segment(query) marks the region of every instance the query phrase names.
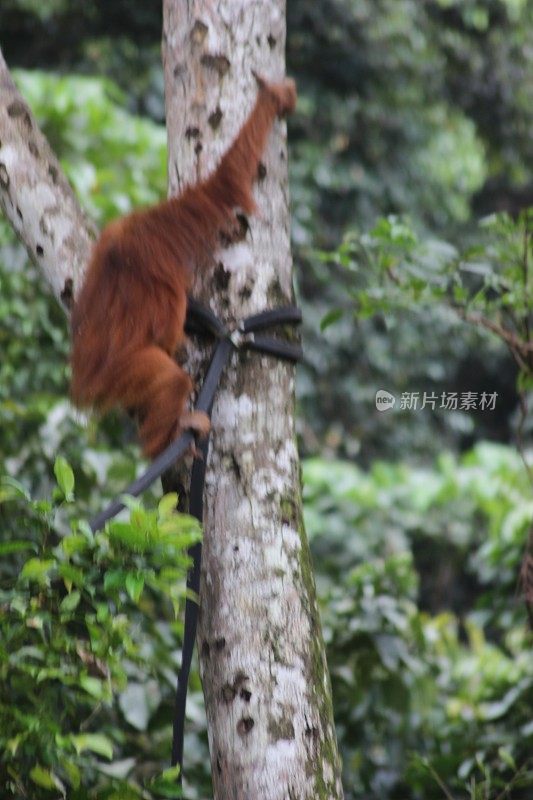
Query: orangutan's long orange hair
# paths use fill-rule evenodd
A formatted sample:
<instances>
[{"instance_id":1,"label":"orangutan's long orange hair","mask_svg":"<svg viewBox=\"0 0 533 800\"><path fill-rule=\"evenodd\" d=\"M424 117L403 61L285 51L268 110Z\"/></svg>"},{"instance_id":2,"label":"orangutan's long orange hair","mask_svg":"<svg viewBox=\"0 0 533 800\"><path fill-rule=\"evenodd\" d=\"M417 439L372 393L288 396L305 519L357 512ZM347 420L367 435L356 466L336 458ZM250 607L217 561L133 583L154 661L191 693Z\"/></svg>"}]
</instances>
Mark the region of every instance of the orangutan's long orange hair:
<instances>
[{"instance_id":1,"label":"orangutan's long orange hair","mask_svg":"<svg viewBox=\"0 0 533 800\"><path fill-rule=\"evenodd\" d=\"M85 280L72 312L72 397L77 406L104 411L114 406L135 410L140 424L140 436L145 454L151 457L157 454L187 426L205 432L209 425L205 415L183 413L192 387L191 379L171 357L183 342L187 295L194 269L208 262L208 256L216 248L219 235L235 221L234 210L238 206L248 215L256 209L251 189L274 118L294 110L296 98L295 82L288 79L278 85L259 80L259 92L254 108L217 168L205 181L185 189L181 195L113 222L104 229L92 253Z\"/></svg>"}]
</instances>

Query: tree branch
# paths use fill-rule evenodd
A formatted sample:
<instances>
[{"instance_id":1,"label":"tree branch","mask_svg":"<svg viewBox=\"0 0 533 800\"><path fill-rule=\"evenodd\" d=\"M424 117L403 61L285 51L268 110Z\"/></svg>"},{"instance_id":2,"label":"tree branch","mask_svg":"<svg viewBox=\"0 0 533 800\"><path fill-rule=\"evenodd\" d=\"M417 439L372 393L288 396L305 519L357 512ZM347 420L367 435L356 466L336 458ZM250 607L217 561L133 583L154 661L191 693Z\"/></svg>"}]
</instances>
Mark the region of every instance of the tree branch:
<instances>
[{"instance_id":1,"label":"tree branch","mask_svg":"<svg viewBox=\"0 0 533 800\"><path fill-rule=\"evenodd\" d=\"M478 326L483 327L495 334L511 347L522 355L526 355L533 350L533 342L527 341L505 327L494 321L489 319L481 314L468 312L464 310L456 308L452 306L460 318L469 323Z\"/></svg>"},{"instance_id":2,"label":"tree branch","mask_svg":"<svg viewBox=\"0 0 533 800\"><path fill-rule=\"evenodd\" d=\"M54 293L65 309L69 308L73 296L80 286L96 229L84 213L57 159L28 106L16 87L0 49L0 205L31 258L41 270Z\"/></svg>"}]
</instances>

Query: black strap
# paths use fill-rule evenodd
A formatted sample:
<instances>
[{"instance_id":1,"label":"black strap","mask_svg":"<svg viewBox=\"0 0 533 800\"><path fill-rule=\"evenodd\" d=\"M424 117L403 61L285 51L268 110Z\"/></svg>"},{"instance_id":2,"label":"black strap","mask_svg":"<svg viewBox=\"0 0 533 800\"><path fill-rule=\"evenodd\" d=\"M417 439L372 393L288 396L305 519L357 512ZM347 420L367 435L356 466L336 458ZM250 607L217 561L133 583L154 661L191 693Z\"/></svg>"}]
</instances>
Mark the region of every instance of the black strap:
<instances>
[{"instance_id":1,"label":"black strap","mask_svg":"<svg viewBox=\"0 0 533 800\"><path fill-rule=\"evenodd\" d=\"M188 333L209 332L220 341L215 349L195 409L209 413L221 373L225 366L232 348L251 349L294 362L302 358L302 350L300 345L269 337L255 335L255 331L271 325L301 322L301 311L295 307L287 307L264 312L247 318L232 330L228 330L212 312L189 298L186 329ZM122 494L137 497L178 460L181 458L194 441L194 434L190 431L186 431L157 456L144 473L125 488ZM94 533L100 529L126 506L119 498L115 498L107 507L90 521L90 526Z\"/></svg>"},{"instance_id":2,"label":"black strap","mask_svg":"<svg viewBox=\"0 0 533 800\"><path fill-rule=\"evenodd\" d=\"M282 324L299 324L302 320L301 310L297 307L289 306L262 312L244 319L239 326L244 331L254 331Z\"/></svg>"},{"instance_id":3,"label":"black strap","mask_svg":"<svg viewBox=\"0 0 533 800\"><path fill-rule=\"evenodd\" d=\"M178 674L174 714L171 765L183 765L184 730L188 681L195 643L199 609L200 578L201 570L202 544L199 540L189 550L189 555L192 561L192 566L187 577L187 588L196 594L194 600L187 595L185 607L184 630L181 666ZM189 513L198 519L201 525L203 521L203 495L208 447L208 440L206 439L201 443L200 450L203 457L194 459L191 475L191 480L189 500ZM182 769L180 769L180 782Z\"/></svg>"},{"instance_id":4,"label":"black strap","mask_svg":"<svg viewBox=\"0 0 533 800\"><path fill-rule=\"evenodd\" d=\"M188 682L194 649L198 621L202 548L202 544L200 540L189 548L188 554L192 562L187 578L187 589L194 593L194 599L187 595L185 605L183 644L181 666L178 674L174 712L171 760L171 766L180 765L179 784L182 778L184 735ZM232 349L231 343L226 339L220 339L217 344L197 403L196 408L211 414L214 396L222 370L227 362ZM209 440L207 436L200 444L200 457L194 459L191 474L189 497L189 513L203 525L203 497Z\"/></svg>"},{"instance_id":5,"label":"black strap","mask_svg":"<svg viewBox=\"0 0 533 800\"><path fill-rule=\"evenodd\" d=\"M299 324L302 320L301 310L295 306L288 306L261 312L250 316L240 321L235 328L243 332L255 331L277 325L288 324ZM194 299L189 298L187 308L186 331L203 333L207 331L220 338L228 335L228 330L210 309L204 306Z\"/></svg>"},{"instance_id":6,"label":"black strap","mask_svg":"<svg viewBox=\"0 0 533 800\"><path fill-rule=\"evenodd\" d=\"M195 408L210 415L220 377L233 349L249 349L294 362L302 359L301 345L272 337L256 334L256 332L275 325L301 323L301 313L298 308L291 306L263 312L246 318L231 328L227 328L212 311L189 298L186 325L187 334L210 333L217 341ZM199 607L197 600L199 596L201 567L201 541L189 549L192 565L187 578L187 587L195 596L186 598L182 660L178 676L173 728L172 757L172 766L183 764L183 745L187 686L196 635ZM182 456L195 440L192 431L186 431L160 454L140 477L127 486L123 494L137 496L144 491ZM209 440L207 436L200 444L201 457L194 459L191 476L189 512L203 524L203 493ZM105 509L91 520L90 526L94 533L126 506L118 497Z\"/></svg>"},{"instance_id":7,"label":"black strap","mask_svg":"<svg viewBox=\"0 0 533 800\"><path fill-rule=\"evenodd\" d=\"M154 459L145 472L138 478L126 487L122 494L134 496L138 496L143 492L181 457L194 441L194 434L190 431L185 431L158 456ZM228 359L232 349L231 343L225 340L221 340L215 349L195 408L209 414L220 377ZM91 520L90 526L94 533L104 527L105 523L118 514L125 506L121 499L115 498L106 508Z\"/></svg>"}]
</instances>

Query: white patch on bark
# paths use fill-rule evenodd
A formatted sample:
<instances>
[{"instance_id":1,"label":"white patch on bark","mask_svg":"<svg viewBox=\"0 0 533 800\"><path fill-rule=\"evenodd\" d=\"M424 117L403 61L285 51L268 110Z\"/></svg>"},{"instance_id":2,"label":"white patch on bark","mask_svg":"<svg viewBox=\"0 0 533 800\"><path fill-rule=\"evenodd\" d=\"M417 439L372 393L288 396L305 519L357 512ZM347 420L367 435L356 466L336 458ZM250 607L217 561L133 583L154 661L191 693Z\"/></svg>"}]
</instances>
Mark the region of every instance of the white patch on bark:
<instances>
[{"instance_id":1,"label":"white patch on bark","mask_svg":"<svg viewBox=\"0 0 533 800\"><path fill-rule=\"evenodd\" d=\"M245 272L249 266L252 259L252 252L249 243L243 242L234 245L226 250L224 261L224 266L227 271L238 274L240 272Z\"/></svg>"},{"instance_id":2,"label":"white patch on bark","mask_svg":"<svg viewBox=\"0 0 533 800\"><path fill-rule=\"evenodd\" d=\"M226 430L235 425L237 420L241 423L251 418L254 406L251 398L245 394L241 395L236 398L228 392L221 392L217 395L217 414L220 421L220 425Z\"/></svg>"}]
</instances>

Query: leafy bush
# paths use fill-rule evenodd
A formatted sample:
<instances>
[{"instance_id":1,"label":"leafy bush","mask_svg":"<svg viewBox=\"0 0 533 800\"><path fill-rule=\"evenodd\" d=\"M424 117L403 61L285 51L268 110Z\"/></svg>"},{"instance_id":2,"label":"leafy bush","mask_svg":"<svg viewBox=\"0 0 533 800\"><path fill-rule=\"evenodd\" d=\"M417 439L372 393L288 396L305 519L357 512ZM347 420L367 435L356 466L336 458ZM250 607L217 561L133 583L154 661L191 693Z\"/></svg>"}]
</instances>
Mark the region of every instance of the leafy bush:
<instances>
[{"instance_id":1,"label":"leafy bush","mask_svg":"<svg viewBox=\"0 0 533 800\"><path fill-rule=\"evenodd\" d=\"M366 318L376 314L389 314L403 310L435 309L442 306L456 313L460 319L491 332L509 348L520 369L522 384L528 385L528 379L533 372L532 346L530 338L533 279L530 268L533 258L533 209L523 211L515 220L505 214L494 215L481 221L476 243L465 247L462 252L448 242L419 237L410 222L393 216L380 219L368 234L347 234L343 244L333 258L355 276L364 276L362 280L353 280L352 293L359 317ZM337 316L330 316L330 321L336 321Z\"/></svg>"},{"instance_id":2,"label":"leafy bush","mask_svg":"<svg viewBox=\"0 0 533 800\"><path fill-rule=\"evenodd\" d=\"M460 797L491 798L512 784L525 790L511 797L529 798L533 782L533 772L530 755L533 732L530 715L533 698L533 673L528 640L523 627L512 628L499 645L486 639L487 628L482 617L469 614L461 621L448 611L430 617L416 607L417 576L408 553L362 565L349 573L342 587L333 588L323 597L326 641L333 684L336 721L344 762L344 778L348 797L402 798L443 798L443 784Z\"/></svg>"},{"instance_id":3,"label":"leafy bush","mask_svg":"<svg viewBox=\"0 0 533 800\"><path fill-rule=\"evenodd\" d=\"M322 420L314 425L319 431L335 409L335 422L325 434L325 445L335 452L345 455L359 454L367 465L376 456L394 459L407 452L421 460L449 446L467 450L480 437L506 442L515 435L526 446L533 432L531 416L527 414L528 392L533 388L533 346L531 342L533 289L532 211L523 211L515 220L504 213L486 218L463 247L419 233L411 221L393 216L378 220L369 231L349 231L336 251L317 254L326 273L338 275L345 289L342 302L330 305L323 301L314 311L315 316L323 310L321 328L325 339L308 357L307 372L302 383L302 407L313 423L318 408ZM384 389L400 399L403 393L441 397L447 392L496 395L496 408L443 409L441 403L413 413L397 404L393 414L376 411L376 391ZM316 401L313 387L318 375L323 389ZM355 375L361 376L360 384L356 384Z\"/></svg>"},{"instance_id":4,"label":"leafy bush","mask_svg":"<svg viewBox=\"0 0 533 800\"><path fill-rule=\"evenodd\" d=\"M347 798L363 797L396 800L436 800L445 796L483 800L498 797L506 786L513 786L511 797L527 799L533 788L532 740L533 666L525 610L516 596L517 575L533 514L530 484L519 456L509 448L483 443L461 458L443 453L433 469L419 469L411 465L376 463L367 473L351 464L314 459L304 463L305 515L315 560L338 729Z\"/></svg>"},{"instance_id":5,"label":"leafy bush","mask_svg":"<svg viewBox=\"0 0 533 800\"><path fill-rule=\"evenodd\" d=\"M7 478L0 485L0 522L12 517L18 526L2 526L0 581L0 673L0 783L3 797L48 798L53 795L80 800L91 797L119 799L177 797L176 771L161 772L170 752L171 718L182 628L177 616L185 596L186 548L200 538L197 520L175 513L176 495L163 496L156 511L147 511L131 500L130 521L115 521L94 536L87 524L73 518L74 476L68 464L60 457L54 466L59 485L52 501L31 499L21 485Z\"/></svg>"}]
</instances>

